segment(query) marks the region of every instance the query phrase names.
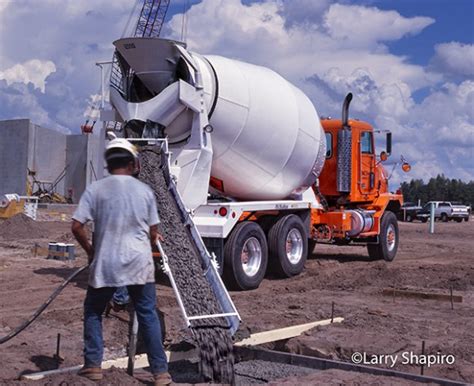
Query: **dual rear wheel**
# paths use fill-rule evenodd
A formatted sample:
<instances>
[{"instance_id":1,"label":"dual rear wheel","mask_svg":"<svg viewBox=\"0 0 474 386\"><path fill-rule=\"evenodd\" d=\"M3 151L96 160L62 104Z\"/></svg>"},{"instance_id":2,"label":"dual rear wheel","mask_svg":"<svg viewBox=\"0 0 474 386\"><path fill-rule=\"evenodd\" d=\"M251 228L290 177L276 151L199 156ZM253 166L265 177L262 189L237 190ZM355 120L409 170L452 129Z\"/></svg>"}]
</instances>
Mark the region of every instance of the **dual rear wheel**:
<instances>
[{"instance_id":1,"label":"dual rear wheel","mask_svg":"<svg viewBox=\"0 0 474 386\"><path fill-rule=\"evenodd\" d=\"M280 218L273 217L264 219L259 223L251 221L243 221L236 226L226 241L224 249L224 278L227 284L235 289L248 290L257 288L263 279L267 271L267 267L270 263L270 271L282 277L290 277L298 274L303 270L308 251L308 244L307 233L301 219L296 215L291 214Z\"/></svg>"}]
</instances>

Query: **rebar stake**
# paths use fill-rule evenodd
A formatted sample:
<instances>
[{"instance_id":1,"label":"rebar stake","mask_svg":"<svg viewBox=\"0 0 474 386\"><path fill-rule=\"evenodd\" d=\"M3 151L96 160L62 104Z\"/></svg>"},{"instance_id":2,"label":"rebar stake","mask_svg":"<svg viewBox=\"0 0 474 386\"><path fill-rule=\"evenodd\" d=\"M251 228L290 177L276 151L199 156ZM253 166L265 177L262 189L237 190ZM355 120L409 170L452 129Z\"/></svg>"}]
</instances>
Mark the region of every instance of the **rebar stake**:
<instances>
[{"instance_id":1,"label":"rebar stake","mask_svg":"<svg viewBox=\"0 0 474 386\"><path fill-rule=\"evenodd\" d=\"M422 357L424 357L425 353L425 342L423 339L422 343L422 347L421 352ZM424 364L422 363L424 363L422 360L421 367L421 374L423 377L424 373Z\"/></svg>"},{"instance_id":2,"label":"rebar stake","mask_svg":"<svg viewBox=\"0 0 474 386\"><path fill-rule=\"evenodd\" d=\"M57 335L56 352L53 356L53 357L56 361L56 367L59 368L61 363L65 360L60 356L60 349L61 335L59 332Z\"/></svg>"},{"instance_id":3,"label":"rebar stake","mask_svg":"<svg viewBox=\"0 0 474 386\"><path fill-rule=\"evenodd\" d=\"M454 287L450 286L450 296L451 306L451 310L454 310L453 292L453 288Z\"/></svg>"}]
</instances>

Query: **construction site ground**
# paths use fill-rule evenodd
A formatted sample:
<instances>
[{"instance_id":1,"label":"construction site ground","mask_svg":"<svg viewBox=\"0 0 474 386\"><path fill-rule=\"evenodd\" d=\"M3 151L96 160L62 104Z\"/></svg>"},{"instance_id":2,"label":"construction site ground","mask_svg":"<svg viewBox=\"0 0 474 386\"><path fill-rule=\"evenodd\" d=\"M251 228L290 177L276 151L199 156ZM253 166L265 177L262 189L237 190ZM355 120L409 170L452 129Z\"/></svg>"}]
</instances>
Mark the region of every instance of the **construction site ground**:
<instances>
[{"instance_id":1,"label":"construction site ground","mask_svg":"<svg viewBox=\"0 0 474 386\"><path fill-rule=\"evenodd\" d=\"M344 323L315 328L296 338L268 344L264 347L299 354L350 361L351 355L356 352L371 354L421 353L422 340L426 343L425 353L452 354L456 361L452 364L436 365L423 370L426 375L474 383L474 221L459 223L436 223L435 234L428 234L428 223L399 223L401 241L396 259L391 263L369 260L365 247L354 246L346 247L317 245L312 259L307 262L305 272L291 279L266 278L257 290L231 293L243 320L239 336L330 318L334 302L334 316L345 317ZM76 261L59 261L45 258L40 248L47 248L48 242L73 242L69 222L72 208L60 206L50 210L42 209L36 222L20 217L0 222L0 336L4 336L20 324L42 304L56 287L78 267L85 264L85 254L78 248ZM21 334L0 347L0 384L20 384L15 381L22 374L57 368L55 358L57 333L61 333L61 367L80 365L82 361L82 305L87 285L87 272L71 283L43 314ZM391 378L334 370L282 374L273 384L315 384L342 383L409 384ZM165 315L167 345L187 339L188 335L171 289L163 279L157 286L159 308ZM128 330L128 313L121 312L104 319L105 360L125 356ZM462 303L453 303L453 309L450 301L400 297L381 294L384 287L450 295L451 288L454 295L462 296ZM106 374L106 383L133 384L123 370L113 369ZM49 384L78 384L77 376L60 374L48 380ZM419 374L420 366L397 363L393 369ZM44 381L21 381L22 384L45 384ZM139 384L148 381L146 377L135 382Z\"/></svg>"}]
</instances>

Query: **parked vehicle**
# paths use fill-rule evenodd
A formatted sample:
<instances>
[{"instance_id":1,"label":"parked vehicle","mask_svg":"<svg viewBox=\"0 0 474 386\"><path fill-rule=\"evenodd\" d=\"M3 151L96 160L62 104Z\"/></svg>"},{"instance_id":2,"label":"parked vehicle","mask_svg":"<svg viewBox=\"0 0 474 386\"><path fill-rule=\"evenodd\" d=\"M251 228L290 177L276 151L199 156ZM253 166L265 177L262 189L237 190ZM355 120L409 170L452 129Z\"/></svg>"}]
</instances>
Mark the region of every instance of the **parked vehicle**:
<instances>
[{"instance_id":1,"label":"parked vehicle","mask_svg":"<svg viewBox=\"0 0 474 386\"><path fill-rule=\"evenodd\" d=\"M440 220L444 222L448 222L450 220L454 220L458 222L467 221L469 220L469 207L464 205L455 205L450 202L444 201L431 201L427 203L417 215L417 218L423 222L427 222L430 216L431 204L435 204L435 220Z\"/></svg>"},{"instance_id":2,"label":"parked vehicle","mask_svg":"<svg viewBox=\"0 0 474 386\"><path fill-rule=\"evenodd\" d=\"M417 215L422 209L422 207L412 202L405 202L397 213L397 217L399 221L402 221L411 222L416 219L417 219Z\"/></svg>"}]
</instances>

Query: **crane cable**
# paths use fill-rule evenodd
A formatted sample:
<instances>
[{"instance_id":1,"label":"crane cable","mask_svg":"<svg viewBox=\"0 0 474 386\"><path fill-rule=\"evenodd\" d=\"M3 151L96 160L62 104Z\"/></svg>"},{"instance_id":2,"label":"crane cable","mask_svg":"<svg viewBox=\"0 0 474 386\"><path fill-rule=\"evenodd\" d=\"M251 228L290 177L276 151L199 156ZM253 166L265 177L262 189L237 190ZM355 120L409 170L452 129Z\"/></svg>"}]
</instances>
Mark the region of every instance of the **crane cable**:
<instances>
[{"instance_id":1,"label":"crane cable","mask_svg":"<svg viewBox=\"0 0 474 386\"><path fill-rule=\"evenodd\" d=\"M189 0L185 0L183 7L182 25L181 34L181 41L185 43L186 43L187 37L187 29L188 17L187 13L189 6Z\"/></svg>"},{"instance_id":2,"label":"crane cable","mask_svg":"<svg viewBox=\"0 0 474 386\"><path fill-rule=\"evenodd\" d=\"M72 280L86 269L89 265L84 265L75 271L58 287L56 289L40 307L35 311L31 317L24 322L14 330L7 335L0 338L0 345L8 341L17 335L29 326L51 303L61 292Z\"/></svg>"}]
</instances>

